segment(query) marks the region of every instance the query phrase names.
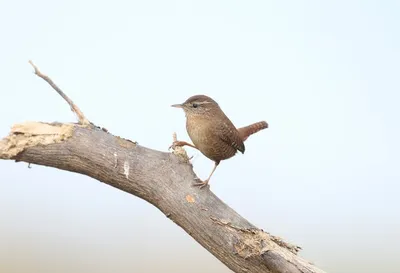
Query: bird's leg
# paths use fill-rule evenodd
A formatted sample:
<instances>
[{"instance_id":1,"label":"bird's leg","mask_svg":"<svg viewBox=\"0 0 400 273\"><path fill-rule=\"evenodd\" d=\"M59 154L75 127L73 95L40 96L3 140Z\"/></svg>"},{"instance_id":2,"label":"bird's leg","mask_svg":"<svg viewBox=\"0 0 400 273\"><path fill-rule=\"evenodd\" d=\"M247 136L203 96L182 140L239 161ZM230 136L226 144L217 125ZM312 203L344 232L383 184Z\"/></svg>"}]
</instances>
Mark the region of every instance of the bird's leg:
<instances>
[{"instance_id":1,"label":"bird's leg","mask_svg":"<svg viewBox=\"0 0 400 273\"><path fill-rule=\"evenodd\" d=\"M207 186L209 182L211 177L215 171L220 162L218 161L216 161L213 169L211 173L208 178L204 181L203 181L196 183L192 184L195 186L199 186L200 190L201 189L206 186Z\"/></svg>"},{"instance_id":2,"label":"bird's leg","mask_svg":"<svg viewBox=\"0 0 400 273\"><path fill-rule=\"evenodd\" d=\"M169 149L177 147L189 146L196 149L198 148L193 145L187 142L183 141L174 141L172 145L169 148Z\"/></svg>"}]
</instances>

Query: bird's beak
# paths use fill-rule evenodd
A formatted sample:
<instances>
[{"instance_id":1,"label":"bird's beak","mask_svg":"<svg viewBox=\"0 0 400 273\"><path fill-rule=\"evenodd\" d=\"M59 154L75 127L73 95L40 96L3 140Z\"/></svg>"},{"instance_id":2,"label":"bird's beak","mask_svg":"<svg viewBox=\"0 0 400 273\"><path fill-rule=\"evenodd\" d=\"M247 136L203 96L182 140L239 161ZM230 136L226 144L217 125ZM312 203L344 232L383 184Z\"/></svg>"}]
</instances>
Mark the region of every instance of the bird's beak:
<instances>
[{"instance_id":1,"label":"bird's beak","mask_svg":"<svg viewBox=\"0 0 400 273\"><path fill-rule=\"evenodd\" d=\"M183 105L181 104L173 104L175 105L171 105L171 107L179 108L183 108Z\"/></svg>"}]
</instances>

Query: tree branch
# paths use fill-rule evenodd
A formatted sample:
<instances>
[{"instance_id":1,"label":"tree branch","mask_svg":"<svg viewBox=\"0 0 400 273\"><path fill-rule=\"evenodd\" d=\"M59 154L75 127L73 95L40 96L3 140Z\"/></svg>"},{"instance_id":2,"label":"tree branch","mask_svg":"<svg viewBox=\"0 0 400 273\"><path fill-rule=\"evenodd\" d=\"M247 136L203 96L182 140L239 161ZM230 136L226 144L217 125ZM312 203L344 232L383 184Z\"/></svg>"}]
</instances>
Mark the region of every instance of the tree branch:
<instances>
[{"instance_id":1,"label":"tree branch","mask_svg":"<svg viewBox=\"0 0 400 273\"><path fill-rule=\"evenodd\" d=\"M173 153L160 152L140 146L133 142L113 135L95 126L83 126L72 124L29 122L13 126L9 135L0 141L0 158L25 162L57 168L86 175L143 199L155 206L234 272L317 273L324 272L298 256L299 247L285 242L281 238L273 236L254 226L228 206L207 188L201 190L192 186L196 176L184 149L175 149ZM62 95L79 118L81 125L91 124L67 96ZM54 83L34 66L36 74L46 80L59 94L63 94Z\"/></svg>"},{"instance_id":2,"label":"tree branch","mask_svg":"<svg viewBox=\"0 0 400 273\"><path fill-rule=\"evenodd\" d=\"M44 80L62 97L69 105L71 109L77 116L80 124L85 126L90 124L90 123L84 115L83 113L73 102L47 75L42 74L41 72L35 64L30 60L29 62L32 66L34 69L34 73L38 76Z\"/></svg>"}]
</instances>

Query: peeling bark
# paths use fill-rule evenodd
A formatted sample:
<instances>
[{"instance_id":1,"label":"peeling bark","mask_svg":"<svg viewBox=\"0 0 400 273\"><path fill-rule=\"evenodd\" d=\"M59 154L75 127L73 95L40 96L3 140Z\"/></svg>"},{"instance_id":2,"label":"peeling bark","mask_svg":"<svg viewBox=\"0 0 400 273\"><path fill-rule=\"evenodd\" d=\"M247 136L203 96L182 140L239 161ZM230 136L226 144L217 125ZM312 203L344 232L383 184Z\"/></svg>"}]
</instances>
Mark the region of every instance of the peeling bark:
<instances>
[{"instance_id":1,"label":"peeling bark","mask_svg":"<svg viewBox=\"0 0 400 273\"><path fill-rule=\"evenodd\" d=\"M0 142L0 159L11 159L27 148L42 145L46 145L55 143L59 143L63 141L72 136L74 125L63 124L57 126L44 123L34 122L28 122L21 124L17 124L12 127L9 137Z\"/></svg>"}]
</instances>

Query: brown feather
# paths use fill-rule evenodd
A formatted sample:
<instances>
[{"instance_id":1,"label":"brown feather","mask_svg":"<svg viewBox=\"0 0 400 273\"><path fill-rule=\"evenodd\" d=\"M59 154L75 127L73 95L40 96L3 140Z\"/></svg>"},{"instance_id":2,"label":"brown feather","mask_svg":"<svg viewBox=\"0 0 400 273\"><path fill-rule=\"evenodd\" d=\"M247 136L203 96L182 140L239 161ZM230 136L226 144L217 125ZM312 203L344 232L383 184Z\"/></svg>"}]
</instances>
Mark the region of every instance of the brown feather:
<instances>
[{"instance_id":1,"label":"brown feather","mask_svg":"<svg viewBox=\"0 0 400 273\"><path fill-rule=\"evenodd\" d=\"M262 121L250 125L248 126L239 128L238 131L240 136L243 141L247 140L248 137L253 134L256 133L261 130L268 128L268 123L264 121Z\"/></svg>"},{"instance_id":2,"label":"brown feather","mask_svg":"<svg viewBox=\"0 0 400 273\"><path fill-rule=\"evenodd\" d=\"M218 132L219 134L220 139L242 153L242 155L245 151L245 146L240 135L238 131L234 126L228 119L227 121L223 122L222 121L219 125L220 129L215 132Z\"/></svg>"}]
</instances>

